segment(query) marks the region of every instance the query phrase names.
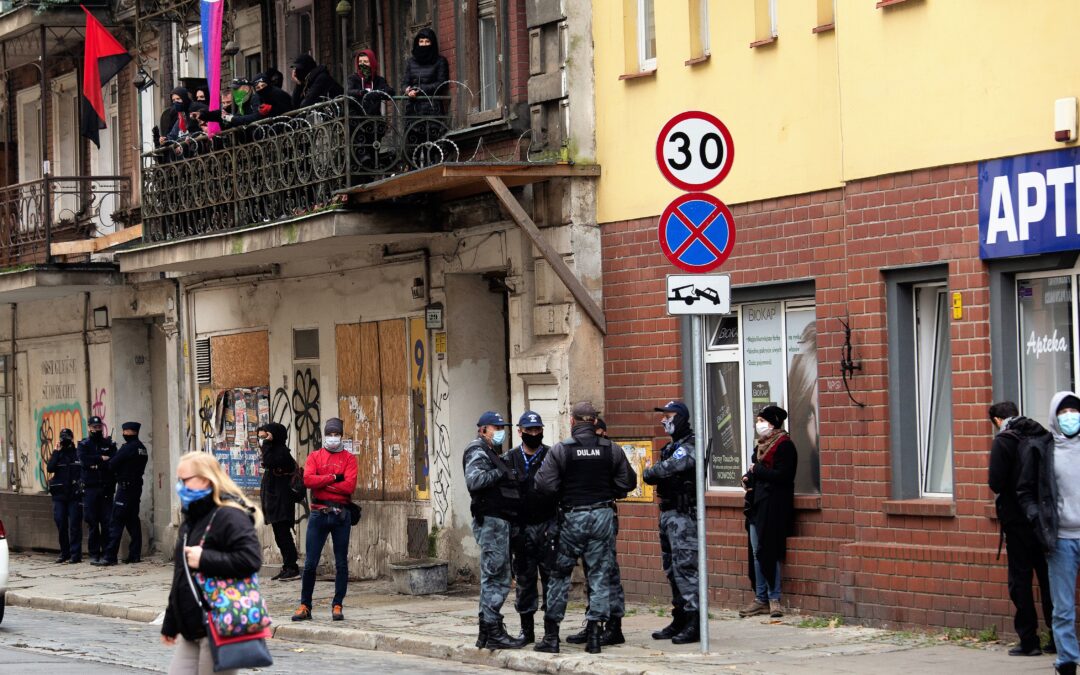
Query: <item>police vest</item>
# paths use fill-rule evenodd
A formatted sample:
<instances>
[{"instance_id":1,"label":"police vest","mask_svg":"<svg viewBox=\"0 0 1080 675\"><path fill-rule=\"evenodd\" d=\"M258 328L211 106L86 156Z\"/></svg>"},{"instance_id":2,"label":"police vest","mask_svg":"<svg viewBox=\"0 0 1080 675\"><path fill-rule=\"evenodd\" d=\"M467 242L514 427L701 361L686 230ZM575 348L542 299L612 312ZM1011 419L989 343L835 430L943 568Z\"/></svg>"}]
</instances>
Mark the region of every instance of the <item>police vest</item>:
<instances>
[{"instance_id":1,"label":"police vest","mask_svg":"<svg viewBox=\"0 0 1080 675\"><path fill-rule=\"evenodd\" d=\"M140 441L134 440L125 443L117 453L124 458L115 462L115 476L118 483L125 487L137 487L142 485L145 468L148 462L148 451Z\"/></svg>"},{"instance_id":2,"label":"police vest","mask_svg":"<svg viewBox=\"0 0 1080 675\"><path fill-rule=\"evenodd\" d=\"M510 460L519 475L525 477L522 486L522 496L523 506L520 522L527 524L538 524L546 522L556 517L556 503L554 497L538 492L535 487L535 477L551 449L546 446L541 446L533 456L527 469L521 448L519 445L511 451Z\"/></svg>"},{"instance_id":3,"label":"police vest","mask_svg":"<svg viewBox=\"0 0 1080 675\"><path fill-rule=\"evenodd\" d=\"M560 502L563 507L584 506L612 500L616 497L613 479L612 443L608 440L598 436L594 442L583 444L576 438L572 437L561 442L565 450L565 474L562 478L562 492Z\"/></svg>"},{"instance_id":4,"label":"police vest","mask_svg":"<svg viewBox=\"0 0 1080 675\"><path fill-rule=\"evenodd\" d=\"M511 521L518 520L521 510L521 494L517 484L510 481L504 476L496 483L476 492L471 492L471 512L474 517L479 518L489 516ZM493 466L498 467L504 467L506 462L482 441L474 441L466 450L463 459L463 464L469 453L474 448L481 448Z\"/></svg>"},{"instance_id":5,"label":"police vest","mask_svg":"<svg viewBox=\"0 0 1080 675\"><path fill-rule=\"evenodd\" d=\"M692 507L696 500L696 471L692 468L660 480L656 486L657 493L661 503L661 509ZM680 448L687 452L694 453L693 444L694 438L692 435L675 442L670 442L661 451L661 461L669 459Z\"/></svg>"}]
</instances>

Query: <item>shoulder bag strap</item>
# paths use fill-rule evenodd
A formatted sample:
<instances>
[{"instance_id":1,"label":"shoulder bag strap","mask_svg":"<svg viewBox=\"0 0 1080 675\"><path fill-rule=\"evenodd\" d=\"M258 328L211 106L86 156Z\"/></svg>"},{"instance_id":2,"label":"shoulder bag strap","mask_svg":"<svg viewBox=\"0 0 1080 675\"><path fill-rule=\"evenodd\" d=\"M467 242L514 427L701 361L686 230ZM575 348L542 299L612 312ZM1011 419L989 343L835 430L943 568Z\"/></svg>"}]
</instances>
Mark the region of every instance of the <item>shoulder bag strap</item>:
<instances>
[{"instance_id":1,"label":"shoulder bag strap","mask_svg":"<svg viewBox=\"0 0 1080 675\"><path fill-rule=\"evenodd\" d=\"M192 593L195 598L197 604L205 611L209 611L208 603L202 594L197 590L193 580L193 576L187 561L186 555L182 548L187 547L187 533L185 533L183 539L183 543L181 552L181 556L185 570L185 576Z\"/></svg>"}]
</instances>

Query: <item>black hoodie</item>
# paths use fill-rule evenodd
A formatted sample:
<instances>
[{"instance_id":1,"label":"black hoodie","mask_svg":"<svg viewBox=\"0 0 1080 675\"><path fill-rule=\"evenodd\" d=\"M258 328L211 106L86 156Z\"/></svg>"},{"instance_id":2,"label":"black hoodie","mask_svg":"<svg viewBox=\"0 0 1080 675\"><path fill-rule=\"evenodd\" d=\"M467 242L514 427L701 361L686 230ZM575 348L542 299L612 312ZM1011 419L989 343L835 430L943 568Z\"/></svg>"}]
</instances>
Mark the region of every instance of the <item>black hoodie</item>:
<instances>
[{"instance_id":1,"label":"black hoodie","mask_svg":"<svg viewBox=\"0 0 1080 675\"><path fill-rule=\"evenodd\" d=\"M293 91L292 100L294 108L302 108L340 96L344 93L342 86L336 81L325 66L318 66L310 55L304 54L294 60L293 67L300 82Z\"/></svg>"},{"instance_id":2,"label":"black hoodie","mask_svg":"<svg viewBox=\"0 0 1080 675\"><path fill-rule=\"evenodd\" d=\"M449 95L449 89L446 85L449 80L449 64L446 58L439 54L438 39L433 30L426 28L420 30L414 38L412 55L407 61L403 81L403 90L407 93L409 88L419 89L422 93L409 103L408 115L442 115L442 102L428 100L428 97ZM420 47L418 43L423 36L431 40L431 47Z\"/></svg>"},{"instance_id":3,"label":"black hoodie","mask_svg":"<svg viewBox=\"0 0 1080 675\"><path fill-rule=\"evenodd\" d=\"M264 443L261 449L262 455L261 504L265 521L269 524L281 522L293 523L295 519L295 504L290 488L290 483L297 465L287 444L288 431L282 424L272 422L261 428L273 436L273 442Z\"/></svg>"}]
</instances>

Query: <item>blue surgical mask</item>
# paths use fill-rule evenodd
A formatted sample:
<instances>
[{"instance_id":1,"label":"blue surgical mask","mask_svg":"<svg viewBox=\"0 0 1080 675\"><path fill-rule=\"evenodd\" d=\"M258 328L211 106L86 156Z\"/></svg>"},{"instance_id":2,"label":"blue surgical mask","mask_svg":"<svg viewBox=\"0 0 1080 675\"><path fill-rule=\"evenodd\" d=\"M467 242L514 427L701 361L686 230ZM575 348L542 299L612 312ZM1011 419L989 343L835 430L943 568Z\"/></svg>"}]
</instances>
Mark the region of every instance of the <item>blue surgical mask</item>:
<instances>
[{"instance_id":1,"label":"blue surgical mask","mask_svg":"<svg viewBox=\"0 0 1080 675\"><path fill-rule=\"evenodd\" d=\"M199 490L194 490L187 487L182 480L178 479L176 483L176 491L182 503L182 510L186 511L191 504L211 494L213 488L207 488Z\"/></svg>"},{"instance_id":2,"label":"blue surgical mask","mask_svg":"<svg viewBox=\"0 0 1080 675\"><path fill-rule=\"evenodd\" d=\"M1076 435L1080 430L1080 412L1067 412L1057 415L1058 424L1063 434L1070 437Z\"/></svg>"},{"instance_id":3,"label":"blue surgical mask","mask_svg":"<svg viewBox=\"0 0 1080 675\"><path fill-rule=\"evenodd\" d=\"M493 445L499 446L503 444L506 435L505 429L499 429L494 432L493 439Z\"/></svg>"}]
</instances>

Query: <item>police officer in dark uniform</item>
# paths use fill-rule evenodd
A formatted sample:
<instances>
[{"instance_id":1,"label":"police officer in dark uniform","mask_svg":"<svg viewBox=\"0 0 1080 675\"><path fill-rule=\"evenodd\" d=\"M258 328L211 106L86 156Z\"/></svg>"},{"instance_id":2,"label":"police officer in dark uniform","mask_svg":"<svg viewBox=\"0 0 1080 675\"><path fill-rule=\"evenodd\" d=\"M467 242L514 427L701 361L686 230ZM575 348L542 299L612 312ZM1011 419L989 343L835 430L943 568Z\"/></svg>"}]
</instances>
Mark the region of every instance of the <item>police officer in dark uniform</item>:
<instances>
[{"instance_id":1,"label":"police officer in dark uniform","mask_svg":"<svg viewBox=\"0 0 1080 675\"><path fill-rule=\"evenodd\" d=\"M47 484L52 499L54 520L58 529L60 554L55 563L79 563L82 559L82 509L80 487L81 470L72 430L64 428L59 431L60 445L54 450L47 463L47 471L52 475Z\"/></svg>"},{"instance_id":2,"label":"police officer in dark uniform","mask_svg":"<svg viewBox=\"0 0 1080 675\"><path fill-rule=\"evenodd\" d=\"M117 558L124 530L127 529L130 538L128 555L124 563L137 563L141 561L142 541L139 512L143 481L143 476L148 459L148 451L139 438L140 422L125 422L122 426L123 444L109 462L109 468L116 480L116 490L109 530L108 542L102 560L91 564L103 566L117 565Z\"/></svg>"},{"instance_id":3,"label":"police officer in dark uniform","mask_svg":"<svg viewBox=\"0 0 1080 675\"><path fill-rule=\"evenodd\" d=\"M546 596L549 583L549 565L548 544L556 535L556 505L553 496L539 494L534 487L534 480L550 448L543 443L544 431L543 420L535 411L527 411L519 418L518 431L521 443L505 457L521 480L523 506L519 519L512 528L511 541L512 567L516 585L516 609L520 616L521 632L519 639L523 645L535 642L534 616L539 606L537 584L539 580L546 610Z\"/></svg>"},{"instance_id":4,"label":"police officer in dark uniform","mask_svg":"<svg viewBox=\"0 0 1080 675\"><path fill-rule=\"evenodd\" d=\"M604 621L608 621L610 609L610 577L614 544L614 499L635 489L637 477L622 450L596 434L595 423L598 413L590 402L584 401L573 405L571 437L556 444L548 454L535 480L535 487L540 493L559 496L560 532L556 559L552 569L546 601L544 639L534 647L537 652L559 653L559 626L565 615L572 570L580 557L588 568L589 606L586 616L586 650L590 653L600 653Z\"/></svg>"},{"instance_id":5,"label":"police officer in dark uniform","mask_svg":"<svg viewBox=\"0 0 1080 675\"><path fill-rule=\"evenodd\" d=\"M698 642L700 638L698 587L695 450L694 433L690 425L688 407L680 401L671 401L655 410L664 414L660 421L672 440L661 449L660 461L645 469L642 480L655 486L660 500L659 528L663 568L672 590L673 620L668 626L651 634L654 639L671 639L674 644L684 644Z\"/></svg>"},{"instance_id":6,"label":"police officer in dark uniform","mask_svg":"<svg viewBox=\"0 0 1080 675\"><path fill-rule=\"evenodd\" d=\"M478 435L464 450L463 465L467 488L471 495L472 528L480 553L480 568L479 633L476 647L492 649L518 649L525 643L507 634L500 611L510 590L511 574L510 545L511 526L520 517L521 499L518 474L501 455L507 424L499 412L487 411L477 421Z\"/></svg>"},{"instance_id":7,"label":"police officer in dark uniform","mask_svg":"<svg viewBox=\"0 0 1080 675\"><path fill-rule=\"evenodd\" d=\"M87 549L92 562L100 561L107 542L114 481L107 463L118 451L111 437L104 436L104 424L99 416L91 416L88 421L89 436L79 442L77 451L78 458L81 465L81 482L83 490L83 514L89 530L87 542Z\"/></svg>"}]
</instances>

